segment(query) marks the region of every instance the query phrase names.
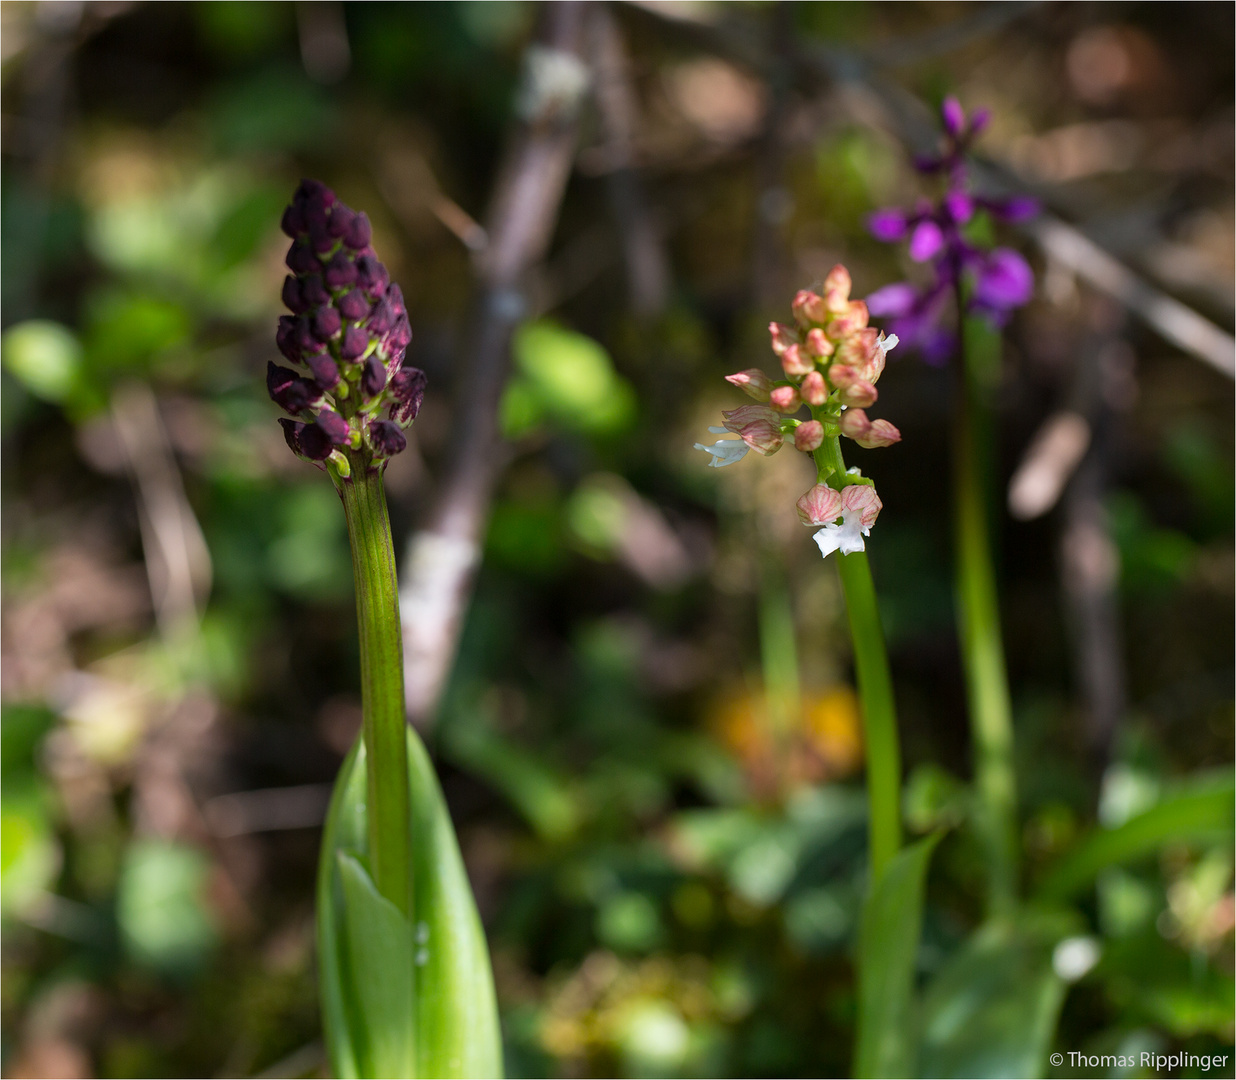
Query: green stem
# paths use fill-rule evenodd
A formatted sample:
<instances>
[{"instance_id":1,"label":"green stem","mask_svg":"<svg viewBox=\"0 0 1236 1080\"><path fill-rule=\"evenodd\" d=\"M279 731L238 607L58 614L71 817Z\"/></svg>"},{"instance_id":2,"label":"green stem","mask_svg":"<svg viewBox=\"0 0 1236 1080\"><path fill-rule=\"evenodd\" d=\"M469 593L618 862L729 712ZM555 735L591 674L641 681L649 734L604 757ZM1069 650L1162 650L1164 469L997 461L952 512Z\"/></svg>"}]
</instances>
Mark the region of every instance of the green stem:
<instances>
[{"instance_id":1,"label":"green stem","mask_svg":"<svg viewBox=\"0 0 1236 1080\"><path fill-rule=\"evenodd\" d=\"M988 520L986 466L991 446L991 424L986 391L999 364L999 339L985 327L963 316L959 382L960 400L955 421L954 472L955 503L956 591L959 614L958 626L975 754L975 782L979 801L977 827L987 853L989 915L1009 912L1017 894L1016 789L1013 762L1013 727Z\"/></svg>"},{"instance_id":2,"label":"green stem","mask_svg":"<svg viewBox=\"0 0 1236 1080\"><path fill-rule=\"evenodd\" d=\"M395 560L381 473L367 471L358 459L353 459L350 478L333 477L343 500L352 552L359 627L363 721L368 789L368 821L370 868L378 891L406 916L411 915L410 806L404 708L402 649Z\"/></svg>"},{"instance_id":3,"label":"green stem","mask_svg":"<svg viewBox=\"0 0 1236 1080\"><path fill-rule=\"evenodd\" d=\"M869 836L872 885L878 882L901 846L900 798L901 763L892 680L872 575L865 551L836 556L849 619L866 746L869 811ZM835 487L846 474L838 436L829 436L815 453L820 484L833 477Z\"/></svg>"}]
</instances>

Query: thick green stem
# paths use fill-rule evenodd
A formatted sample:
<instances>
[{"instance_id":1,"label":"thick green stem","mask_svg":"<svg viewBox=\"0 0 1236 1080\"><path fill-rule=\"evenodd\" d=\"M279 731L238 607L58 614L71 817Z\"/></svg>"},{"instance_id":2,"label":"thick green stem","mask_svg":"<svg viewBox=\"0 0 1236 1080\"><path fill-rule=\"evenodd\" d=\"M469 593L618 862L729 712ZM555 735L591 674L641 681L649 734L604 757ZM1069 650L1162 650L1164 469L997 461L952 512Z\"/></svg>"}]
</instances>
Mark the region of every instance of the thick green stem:
<instances>
[{"instance_id":1,"label":"thick green stem","mask_svg":"<svg viewBox=\"0 0 1236 1080\"><path fill-rule=\"evenodd\" d=\"M409 845L410 814L404 704L401 631L397 597L396 567L382 477L354 461L351 477L335 480L344 504L352 552L359 627L364 740L366 748L370 869L379 892L406 916L411 916L411 867Z\"/></svg>"},{"instance_id":2,"label":"thick green stem","mask_svg":"<svg viewBox=\"0 0 1236 1080\"><path fill-rule=\"evenodd\" d=\"M997 587L989 534L987 464L990 455L991 425L986 392L998 367L999 339L984 326L963 317L954 454L956 592L959 616L958 625L975 756L975 781L979 802L977 826L987 853L989 915L1009 912L1017 894L1016 789L1013 762L1013 724L999 613Z\"/></svg>"},{"instance_id":3,"label":"thick green stem","mask_svg":"<svg viewBox=\"0 0 1236 1080\"><path fill-rule=\"evenodd\" d=\"M865 551L836 557L849 619L865 735L869 808L869 836L872 883L878 882L901 845L900 796L901 763L892 680L870 567ZM835 483L846 474L838 436L829 436L815 453L820 483L833 478Z\"/></svg>"}]
</instances>

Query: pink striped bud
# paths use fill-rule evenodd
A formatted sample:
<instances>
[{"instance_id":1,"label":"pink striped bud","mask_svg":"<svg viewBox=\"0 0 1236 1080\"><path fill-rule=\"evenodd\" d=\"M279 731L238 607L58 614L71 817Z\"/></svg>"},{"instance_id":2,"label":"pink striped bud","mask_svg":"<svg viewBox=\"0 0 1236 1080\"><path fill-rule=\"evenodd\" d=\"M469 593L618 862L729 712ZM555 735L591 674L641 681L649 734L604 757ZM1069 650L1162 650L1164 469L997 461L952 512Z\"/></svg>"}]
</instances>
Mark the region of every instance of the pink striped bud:
<instances>
[{"instance_id":1,"label":"pink striped bud","mask_svg":"<svg viewBox=\"0 0 1236 1080\"><path fill-rule=\"evenodd\" d=\"M823 288L824 295L823 299L827 310L834 315L841 315L847 311L852 284L850 274L844 265L838 263L826 277Z\"/></svg>"},{"instance_id":2,"label":"pink striped bud","mask_svg":"<svg viewBox=\"0 0 1236 1080\"><path fill-rule=\"evenodd\" d=\"M778 356L782 356L787 349L798 343L797 333L791 328L776 322L770 322L769 327L773 352Z\"/></svg>"},{"instance_id":3,"label":"pink striped bud","mask_svg":"<svg viewBox=\"0 0 1236 1080\"><path fill-rule=\"evenodd\" d=\"M861 377L856 367L839 362L834 362L828 369L828 379L834 388L841 389L850 385Z\"/></svg>"},{"instance_id":4,"label":"pink striped bud","mask_svg":"<svg viewBox=\"0 0 1236 1080\"><path fill-rule=\"evenodd\" d=\"M822 329L814 328L806 334L806 352L815 359L825 358L833 354L835 347L832 341L830 341Z\"/></svg>"},{"instance_id":5,"label":"pink striped bud","mask_svg":"<svg viewBox=\"0 0 1236 1080\"><path fill-rule=\"evenodd\" d=\"M784 441L779 422L770 422L763 420L756 420L735 431L749 447L764 456L770 456L780 449Z\"/></svg>"},{"instance_id":6,"label":"pink striped bud","mask_svg":"<svg viewBox=\"0 0 1236 1080\"><path fill-rule=\"evenodd\" d=\"M723 426L732 433L740 434L743 427L755 422L765 422L780 425L781 416L770 407L762 405L745 405L733 410L722 410Z\"/></svg>"},{"instance_id":7,"label":"pink striped bud","mask_svg":"<svg viewBox=\"0 0 1236 1080\"><path fill-rule=\"evenodd\" d=\"M796 449L808 453L812 452L822 444L825 434L823 425L818 421L813 420L802 423L794 431L794 442Z\"/></svg>"},{"instance_id":8,"label":"pink striped bud","mask_svg":"<svg viewBox=\"0 0 1236 1080\"><path fill-rule=\"evenodd\" d=\"M885 354L879 343L879 332L874 328L868 327L848 335L837 347L836 361L857 368L862 377L873 383L878 380L885 366Z\"/></svg>"},{"instance_id":9,"label":"pink striped bud","mask_svg":"<svg viewBox=\"0 0 1236 1080\"><path fill-rule=\"evenodd\" d=\"M863 437L856 437L856 441L865 448L876 448L885 447L901 441L901 434L897 428L886 420L880 419L872 422L869 429Z\"/></svg>"},{"instance_id":10,"label":"pink striped bud","mask_svg":"<svg viewBox=\"0 0 1236 1080\"><path fill-rule=\"evenodd\" d=\"M772 407L782 413L791 414L799 409L802 403L797 389L793 386L779 386L772 390L769 399Z\"/></svg>"},{"instance_id":11,"label":"pink striped bud","mask_svg":"<svg viewBox=\"0 0 1236 1080\"><path fill-rule=\"evenodd\" d=\"M804 377L799 387L799 392L802 398L809 406L818 407L824 405L829 394L829 389L826 384L823 375L818 371L812 371Z\"/></svg>"},{"instance_id":12,"label":"pink striped bud","mask_svg":"<svg viewBox=\"0 0 1236 1080\"><path fill-rule=\"evenodd\" d=\"M792 303L792 309L795 319L802 328L807 328L813 325L821 325L827 320L828 312L823 299L818 295L808 290L800 290L796 295Z\"/></svg>"},{"instance_id":13,"label":"pink striped bud","mask_svg":"<svg viewBox=\"0 0 1236 1080\"><path fill-rule=\"evenodd\" d=\"M783 370L788 377L793 378L807 374L814 369L814 362L798 344L793 344L787 348L781 356L781 362Z\"/></svg>"},{"instance_id":14,"label":"pink striped bud","mask_svg":"<svg viewBox=\"0 0 1236 1080\"><path fill-rule=\"evenodd\" d=\"M725 377L727 381L758 401L768 401L772 385L771 381L765 373L759 369L752 368Z\"/></svg>"},{"instance_id":15,"label":"pink striped bud","mask_svg":"<svg viewBox=\"0 0 1236 1080\"><path fill-rule=\"evenodd\" d=\"M851 484L841 491L841 506L848 520L851 514L855 515L862 530L865 531L873 525L882 509L882 503L873 486L865 484Z\"/></svg>"},{"instance_id":16,"label":"pink striped bud","mask_svg":"<svg viewBox=\"0 0 1236 1080\"><path fill-rule=\"evenodd\" d=\"M859 408L847 408L841 415L838 421L838 425L842 435L855 440L860 440L868 434L872 427L872 423L863 409Z\"/></svg>"},{"instance_id":17,"label":"pink striped bud","mask_svg":"<svg viewBox=\"0 0 1236 1080\"><path fill-rule=\"evenodd\" d=\"M825 484L817 484L797 500L796 504L798 515L803 524L812 527L816 527L829 524L842 514L842 494Z\"/></svg>"},{"instance_id":18,"label":"pink striped bud","mask_svg":"<svg viewBox=\"0 0 1236 1080\"><path fill-rule=\"evenodd\" d=\"M850 302L845 312L838 315L829 323L827 330L828 336L835 341L840 341L850 335L867 327L869 316L867 306L864 301L858 300Z\"/></svg>"}]
</instances>

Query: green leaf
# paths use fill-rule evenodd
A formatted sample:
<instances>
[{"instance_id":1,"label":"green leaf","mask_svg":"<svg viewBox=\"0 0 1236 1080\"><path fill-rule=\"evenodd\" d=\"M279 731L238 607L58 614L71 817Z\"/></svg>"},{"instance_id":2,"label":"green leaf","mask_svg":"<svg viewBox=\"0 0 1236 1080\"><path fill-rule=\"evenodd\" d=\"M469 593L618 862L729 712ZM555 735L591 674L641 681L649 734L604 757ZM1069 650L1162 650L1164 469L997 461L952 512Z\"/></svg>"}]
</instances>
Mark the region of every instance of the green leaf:
<instances>
[{"instance_id":1,"label":"green leaf","mask_svg":"<svg viewBox=\"0 0 1236 1080\"><path fill-rule=\"evenodd\" d=\"M75 387L81 369L82 349L77 337L66 327L50 320L28 320L10 328L4 332L2 348L4 367L38 398L53 402L63 402Z\"/></svg>"},{"instance_id":2,"label":"green leaf","mask_svg":"<svg viewBox=\"0 0 1236 1080\"><path fill-rule=\"evenodd\" d=\"M1184 841L1205 842L1230 842L1236 805L1232 777L1224 775L1216 779L1210 778L1164 798L1154 807L1132 818L1117 828L1097 830L1091 833L1057 863L1039 889L1040 898L1050 901L1065 900L1089 886L1101 870L1150 855L1167 843Z\"/></svg>"},{"instance_id":3,"label":"green leaf","mask_svg":"<svg viewBox=\"0 0 1236 1080\"><path fill-rule=\"evenodd\" d=\"M400 911L380 894L368 872L353 855L338 850L335 856L343 885L345 942L355 997L364 1028L364 1054L367 1076L407 1077L416 1075L416 1028L407 1019L414 1011L414 947L412 927Z\"/></svg>"},{"instance_id":4,"label":"green leaf","mask_svg":"<svg viewBox=\"0 0 1236 1080\"><path fill-rule=\"evenodd\" d=\"M415 732L408 731L413 901L411 924L401 921L412 941L405 951L403 930L378 912L368 875L360 878L367 853L367 792L364 745L359 740L340 771L325 830L318 882L318 929L324 1026L334 1074L340 1077L387 1075L413 1077L494 1077L502 1075L501 1042L488 950L454 832L431 762ZM388 968L397 951L411 973L411 998L406 997ZM403 1007L370 1004L374 981L392 986ZM414 1061L402 1071L373 1071L391 1068L401 1042L415 1048ZM386 919L380 932L367 939L353 920L371 918L376 928L379 917ZM373 959L372 946L387 948L389 955ZM344 866L351 866L352 881L345 881ZM375 1048L380 1048L387 1064L380 1063ZM402 1025L404 1032L387 1030Z\"/></svg>"},{"instance_id":5,"label":"green leaf","mask_svg":"<svg viewBox=\"0 0 1236 1080\"><path fill-rule=\"evenodd\" d=\"M923 1020L918 1075L928 1077L1034 1077L1046 1075L1046 1054L1051 1045L1066 986L1052 968L1053 949L1068 928L1056 920L1032 920L1023 914L1015 925L1004 923L984 925L940 971L924 993L922 1007Z\"/></svg>"},{"instance_id":6,"label":"green leaf","mask_svg":"<svg viewBox=\"0 0 1236 1080\"><path fill-rule=\"evenodd\" d=\"M930 858L943 833L935 833L898 852L874 886L864 906L859 938L859 1019L854 1071L857 1077L891 1077L912 1075L913 1055L912 1030L912 990L919 943L925 882Z\"/></svg>"}]
</instances>

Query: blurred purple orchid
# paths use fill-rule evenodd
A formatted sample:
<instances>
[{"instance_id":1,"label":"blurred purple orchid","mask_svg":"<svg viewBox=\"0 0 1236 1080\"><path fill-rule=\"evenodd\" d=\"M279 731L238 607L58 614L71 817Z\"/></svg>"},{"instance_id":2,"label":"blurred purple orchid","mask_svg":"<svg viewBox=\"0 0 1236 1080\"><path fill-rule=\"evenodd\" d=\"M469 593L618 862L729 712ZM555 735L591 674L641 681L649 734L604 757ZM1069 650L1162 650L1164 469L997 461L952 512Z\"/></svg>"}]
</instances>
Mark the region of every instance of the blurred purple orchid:
<instances>
[{"instance_id":1,"label":"blurred purple orchid","mask_svg":"<svg viewBox=\"0 0 1236 1080\"><path fill-rule=\"evenodd\" d=\"M935 279L923 288L904 282L888 285L867 297L869 313L889 319L888 329L931 364L944 363L955 347L955 331L948 326L950 300L963 280L968 283L969 309L988 318L996 327L1005 325L1013 309L1027 303L1033 291L1033 273L1023 257L1011 248L981 249L965 237L962 230L980 209L1003 224L1025 221L1039 211L1037 201L1025 196L997 198L972 195L965 153L991 117L987 110L976 110L968 119L957 98L947 97L942 105L943 147L938 155L916 157L915 168L926 174L944 174L948 186L937 204L921 199L912 210L885 208L872 213L868 223L871 234L887 244L908 240L908 253L915 262L931 263Z\"/></svg>"}]
</instances>

